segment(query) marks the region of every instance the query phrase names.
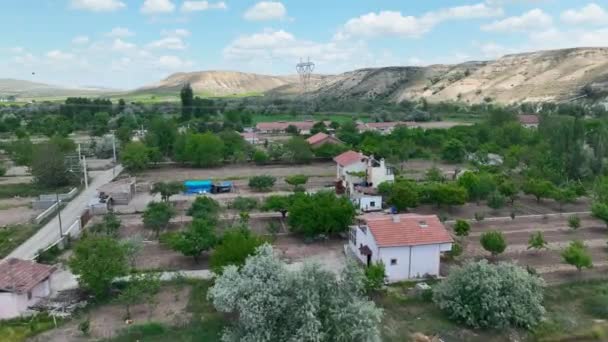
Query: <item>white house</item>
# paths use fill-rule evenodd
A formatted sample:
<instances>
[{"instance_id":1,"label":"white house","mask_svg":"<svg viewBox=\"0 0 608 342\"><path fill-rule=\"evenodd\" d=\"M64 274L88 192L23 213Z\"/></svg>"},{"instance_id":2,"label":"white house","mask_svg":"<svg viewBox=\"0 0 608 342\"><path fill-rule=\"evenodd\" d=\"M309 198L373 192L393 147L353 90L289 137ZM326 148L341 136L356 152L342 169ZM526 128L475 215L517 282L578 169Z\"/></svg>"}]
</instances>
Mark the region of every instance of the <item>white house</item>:
<instances>
[{"instance_id":1,"label":"white house","mask_svg":"<svg viewBox=\"0 0 608 342\"><path fill-rule=\"evenodd\" d=\"M350 150L335 157L334 160L337 164L336 175L337 180L341 182L348 194L352 194L355 190L355 186L363 184L366 187L376 189L378 185L384 182L394 182L394 174L392 169L386 166L384 159L377 160L372 157L365 156L364 154Z\"/></svg>"},{"instance_id":2,"label":"white house","mask_svg":"<svg viewBox=\"0 0 608 342\"><path fill-rule=\"evenodd\" d=\"M377 195L357 194L350 197L356 208L363 212L382 211L382 196Z\"/></svg>"},{"instance_id":3,"label":"white house","mask_svg":"<svg viewBox=\"0 0 608 342\"><path fill-rule=\"evenodd\" d=\"M0 262L0 319L8 319L21 316L27 312L28 308L36 304L42 299L49 296L51 292L50 278L56 267L25 260L12 258Z\"/></svg>"},{"instance_id":4,"label":"white house","mask_svg":"<svg viewBox=\"0 0 608 342\"><path fill-rule=\"evenodd\" d=\"M380 262L384 263L387 282L393 282L439 275L441 253L451 250L453 241L452 237L435 215L400 214L402 215L368 214L360 217L357 225L351 227L349 237L349 247L358 260L367 265Z\"/></svg>"}]
</instances>

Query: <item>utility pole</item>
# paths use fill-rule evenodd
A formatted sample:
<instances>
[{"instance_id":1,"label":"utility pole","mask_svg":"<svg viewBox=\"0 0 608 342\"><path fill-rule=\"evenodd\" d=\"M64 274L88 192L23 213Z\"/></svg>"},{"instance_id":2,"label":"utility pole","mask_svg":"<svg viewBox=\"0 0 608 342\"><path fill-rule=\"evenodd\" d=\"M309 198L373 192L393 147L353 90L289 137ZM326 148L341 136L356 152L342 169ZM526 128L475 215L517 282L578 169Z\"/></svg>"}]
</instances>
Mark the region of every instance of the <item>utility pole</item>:
<instances>
[{"instance_id":1,"label":"utility pole","mask_svg":"<svg viewBox=\"0 0 608 342\"><path fill-rule=\"evenodd\" d=\"M116 153L116 144L115 135L114 131L112 131L112 135L113 153L113 176L115 176L115 167L117 162Z\"/></svg>"},{"instance_id":2,"label":"utility pole","mask_svg":"<svg viewBox=\"0 0 608 342\"><path fill-rule=\"evenodd\" d=\"M88 189L88 176L87 171L86 156L83 156L82 162L83 164L83 172L84 176L85 188Z\"/></svg>"},{"instance_id":3,"label":"utility pole","mask_svg":"<svg viewBox=\"0 0 608 342\"><path fill-rule=\"evenodd\" d=\"M78 157L79 163L82 159L81 150L81 145L79 142L78 147Z\"/></svg>"},{"instance_id":4,"label":"utility pole","mask_svg":"<svg viewBox=\"0 0 608 342\"><path fill-rule=\"evenodd\" d=\"M61 202L59 199L58 193L56 191L56 202L58 213L59 230L60 234L60 239L64 238L63 237L62 225L61 214Z\"/></svg>"}]
</instances>

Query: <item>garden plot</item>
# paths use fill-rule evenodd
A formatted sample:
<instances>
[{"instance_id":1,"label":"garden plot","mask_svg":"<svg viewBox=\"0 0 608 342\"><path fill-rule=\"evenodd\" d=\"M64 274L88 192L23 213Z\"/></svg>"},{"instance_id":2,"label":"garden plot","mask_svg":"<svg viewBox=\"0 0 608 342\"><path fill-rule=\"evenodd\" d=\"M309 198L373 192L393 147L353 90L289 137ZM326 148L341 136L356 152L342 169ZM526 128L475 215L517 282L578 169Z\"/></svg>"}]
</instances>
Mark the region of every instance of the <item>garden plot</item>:
<instances>
[{"instance_id":1,"label":"garden plot","mask_svg":"<svg viewBox=\"0 0 608 342\"><path fill-rule=\"evenodd\" d=\"M568 227L568 215L549 217L522 218L476 222L472 223L470 235L464 239L465 248L464 257L470 257L474 258L489 257L489 253L482 248L479 242L480 237L485 231L497 230L503 233L507 242L506 250L493 260L500 261L513 261L523 266L531 266L550 283L559 283L574 280L595 278L601 276L607 276L608 260L607 236L608 230L603 222L581 213L581 227L575 231ZM594 268L579 272L572 266L564 263L560 253L573 240L583 241L588 248L593 260ZM548 244L546 249L538 251L528 249L528 241L531 234L538 231L543 232L544 237Z\"/></svg>"},{"instance_id":2,"label":"garden plot","mask_svg":"<svg viewBox=\"0 0 608 342\"><path fill-rule=\"evenodd\" d=\"M39 210L35 210L31 208L31 202L33 198L12 198L8 199L0 199L0 227L12 225L26 223L43 211Z\"/></svg>"}]
</instances>

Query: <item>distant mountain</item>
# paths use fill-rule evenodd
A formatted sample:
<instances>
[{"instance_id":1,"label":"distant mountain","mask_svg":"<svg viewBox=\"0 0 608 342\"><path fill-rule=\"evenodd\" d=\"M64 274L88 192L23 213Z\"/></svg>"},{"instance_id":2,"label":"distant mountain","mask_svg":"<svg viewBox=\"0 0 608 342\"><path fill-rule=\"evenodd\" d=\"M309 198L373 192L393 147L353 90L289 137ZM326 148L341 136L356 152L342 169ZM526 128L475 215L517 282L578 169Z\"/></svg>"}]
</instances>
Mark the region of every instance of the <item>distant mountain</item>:
<instances>
[{"instance_id":1,"label":"distant mountain","mask_svg":"<svg viewBox=\"0 0 608 342\"><path fill-rule=\"evenodd\" d=\"M195 92L207 95L220 96L263 93L276 88L296 83L299 77L295 76L273 76L263 75L233 71L199 71L201 72L181 73L176 73L155 84L148 85L138 89L134 92L174 93L182 88L184 84L189 83Z\"/></svg>"},{"instance_id":2,"label":"distant mountain","mask_svg":"<svg viewBox=\"0 0 608 342\"><path fill-rule=\"evenodd\" d=\"M0 97L9 96L15 96L19 98L58 97L77 96L90 96L99 95L110 91L106 89L80 88L69 88L60 86L15 79L0 79Z\"/></svg>"}]
</instances>

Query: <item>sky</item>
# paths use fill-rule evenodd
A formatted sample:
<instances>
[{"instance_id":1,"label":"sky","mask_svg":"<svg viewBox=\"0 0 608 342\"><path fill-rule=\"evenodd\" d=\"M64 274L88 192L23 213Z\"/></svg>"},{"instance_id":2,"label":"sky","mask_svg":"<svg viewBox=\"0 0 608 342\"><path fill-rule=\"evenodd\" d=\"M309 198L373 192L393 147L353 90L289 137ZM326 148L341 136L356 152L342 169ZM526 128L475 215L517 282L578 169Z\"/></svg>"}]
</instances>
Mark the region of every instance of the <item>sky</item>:
<instances>
[{"instance_id":1,"label":"sky","mask_svg":"<svg viewBox=\"0 0 608 342\"><path fill-rule=\"evenodd\" d=\"M278 75L295 74L295 66L301 58L310 58L316 65L315 73L334 74L359 68L399 65L424 65L493 59L509 53L582 46L608 46L608 1L559 0L308 0L259 1L239 0L6 0L0 12L0 27L4 35L0 41L0 78L12 78L75 87L89 86L119 89L131 89L155 82L173 73L206 70L232 70Z\"/></svg>"}]
</instances>

